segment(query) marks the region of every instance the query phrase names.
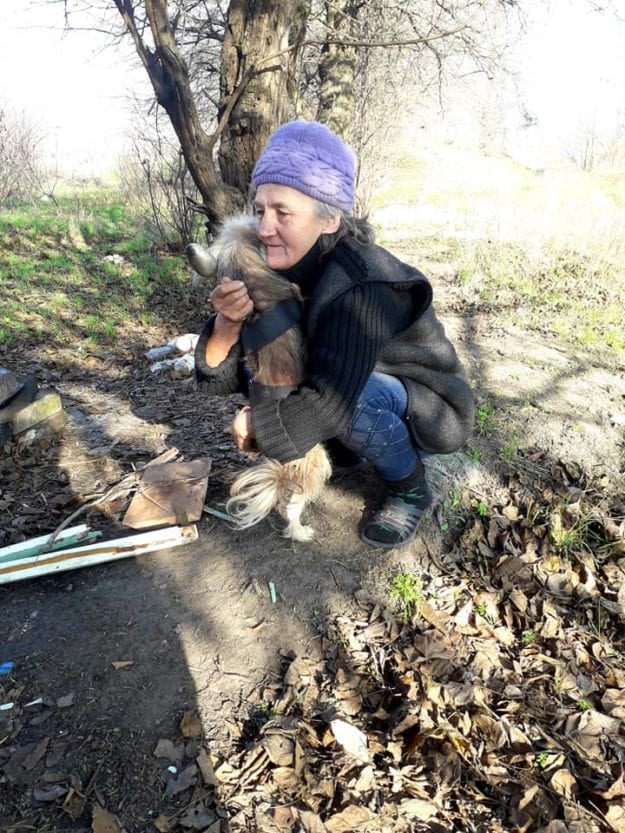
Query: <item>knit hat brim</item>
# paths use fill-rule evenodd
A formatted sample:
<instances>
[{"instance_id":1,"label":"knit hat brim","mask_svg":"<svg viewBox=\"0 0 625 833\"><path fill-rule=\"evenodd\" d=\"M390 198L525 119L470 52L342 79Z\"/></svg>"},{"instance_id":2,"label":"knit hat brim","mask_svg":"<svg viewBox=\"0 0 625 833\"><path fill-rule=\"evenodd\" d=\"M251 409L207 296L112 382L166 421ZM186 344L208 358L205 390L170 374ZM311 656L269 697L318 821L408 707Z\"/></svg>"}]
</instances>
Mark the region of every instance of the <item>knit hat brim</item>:
<instances>
[{"instance_id":1,"label":"knit hat brim","mask_svg":"<svg viewBox=\"0 0 625 833\"><path fill-rule=\"evenodd\" d=\"M286 185L302 192L315 199L348 212L353 210L355 203L356 158L352 150L335 134L322 124L315 122L294 121L282 126L273 134L257 163L252 176L254 187L267 183Z\"/></svg>"}]
</instances>

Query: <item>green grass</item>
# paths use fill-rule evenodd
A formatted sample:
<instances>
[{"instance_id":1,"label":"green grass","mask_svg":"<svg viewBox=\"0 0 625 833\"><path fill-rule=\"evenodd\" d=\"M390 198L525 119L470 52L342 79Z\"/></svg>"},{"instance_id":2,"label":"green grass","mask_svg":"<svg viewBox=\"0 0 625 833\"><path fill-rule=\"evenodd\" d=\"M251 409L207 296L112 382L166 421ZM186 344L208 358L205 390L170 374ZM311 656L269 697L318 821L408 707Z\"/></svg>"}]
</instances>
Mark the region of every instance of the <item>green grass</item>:
<instances>
[{"instance_id":1,"label":"green grass","mask_svg":"<svg viewBox=\"0 0 625 833\"><path fill-rule=\"evenodd\" d=\"M538 173L499 155L486 157L457 142L405 149L399 164L388 166L383 185L374 196L374 219L391 248L399 239L404 250L410 246L420 259L448 264L455 273L459 298L471 309L493 313L501 321L554 336L564 347L611 354L620 359L625 351L625 323L621 312L625 307L625 180L620 169L584 172L558 167Z\"/></svg>"},{"instance_id":2,"label":"green grass","mask_svg":"<svg viewBox=\"0 0 625 833\"><path fill-rule=\"evenodd\" d=\"M486 436L494 432L496 425L495 408L490 402L483 402L476 407L475 414L475 427L476 433L480 436Z\"/></svg>"},{"instance_id":3,"label":"green grass","mask_svg":"<svg viewBox=\"0 0 625 833\"><path fill-rule=\"evenodd\" d=\"M412 573L400 571L391 578L389 594L399 606L402 617L407 620L418 611L424 600L422 581Z\"/></svg>"},{"instance_id":4,"label":"green grass","mask_svg":"<svg viewBox=\"0 0 625 833\"><path fill-rule=\"evenodd\" d=\"M538 635L535 630L527 630L523 632L521 641L523 645L527 646L535 643L538 638Z\"/></svg>"},{"instance_id":5,"label":"green grass","mask_svg":"<svg viewBox=\"0 0 625 833\"><path fill-rule=\"evenodd\" d=\"M487 241L467 246L457 262L457 281L472 288L474 295L473 306L513 319L514 323L528 328L552 333L571 346L604 349L618 353L625 351L625 326L621 312L625 303L625 283L615 263L593 259L574 250L555 250L551 247L543 251L539 257L533 256L518 244L504 244Z\"/></svg>"},{"instance_id":6,"label":"green grass","mask_svg":"<svg viewBox=\"0 0 625 833\"><path fill-rule=\"evenodd\" d=\"M60 199L58 207L48 204L0 210L0 344L14 347L24 341L31 345L52 338L62 345L83 341L94 343L113 343L124 332L136 335L138 329L158 320L159 303L171 296L174 310L176 306L175 298L185 294L188 281L187 267L182 258L155 249L141 224L129 217L123 202L113 194L103 193ZM111 255L122 255L119 263L106 259Z\"/></svg>"}]
</instances>

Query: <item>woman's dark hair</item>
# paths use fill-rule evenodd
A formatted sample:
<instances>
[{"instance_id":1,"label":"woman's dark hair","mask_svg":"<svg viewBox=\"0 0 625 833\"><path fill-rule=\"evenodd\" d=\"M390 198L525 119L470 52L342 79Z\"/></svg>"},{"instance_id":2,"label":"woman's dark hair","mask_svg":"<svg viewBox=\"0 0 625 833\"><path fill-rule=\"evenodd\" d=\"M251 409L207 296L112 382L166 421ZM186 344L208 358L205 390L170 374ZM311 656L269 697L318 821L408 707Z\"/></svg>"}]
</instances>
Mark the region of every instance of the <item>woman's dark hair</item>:
<instances>
[{"instance_id":1,"label":"woman's dark hair","mask_svg":"<svg viewBox=\"0 0 625 833\"><path fill-rule=\"evenodd\" d=\"M348 213L337 207L315 200L318 215L323 219L339 217L340 225L336 232L322 234L319 239L319 245L323 254L332 250L342 238L346 237L363 246L367 247L373 245L375 241L375 233L373 228L366 217L358 217Z\"/></svg>"}]
</instances>

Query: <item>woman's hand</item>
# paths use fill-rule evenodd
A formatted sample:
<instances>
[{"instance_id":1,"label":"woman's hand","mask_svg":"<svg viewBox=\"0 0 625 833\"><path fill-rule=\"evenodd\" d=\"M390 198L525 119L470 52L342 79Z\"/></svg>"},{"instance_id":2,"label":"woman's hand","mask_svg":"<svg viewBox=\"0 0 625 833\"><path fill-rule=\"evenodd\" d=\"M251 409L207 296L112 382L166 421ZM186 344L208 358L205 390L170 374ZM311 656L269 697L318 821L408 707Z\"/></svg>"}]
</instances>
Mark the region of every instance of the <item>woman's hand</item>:
<instances>
[{"instance_id":1,"label":"woman's hand","mask_svg":"<svg viewBox=\"0 0 625 833\"><path fill-rule=\"evenodd\" d=\"M257 445L255 440L251 422L251 408L248 404L236 413L231 425L231 430L238 448L243 451L257 451Z\"/></svg>"},{"instance_id":2,"label":"woman's hand","mask_svg":"<svg viewBox=\"0 0 625 833\"><path fill-rule=\"evenodd\" d=\"M245 285L242 281L234 280L224 276L210 294L210 299L216 312L227 322L233 324L240 324L253 312L253 305Z\"/></svg>"},{"instance_id":3,"label":"woman's hand","mask_svg":"<svg viewBox=\"0 0 625 833\"><path fill-rule=\"evenodd\" d=\"M211 368L219 366L224 360L233 346L238 342L243 322L253 312L253 305L244 283L227 277L222 277L209 296L217 315L212 333L206 344L205 359L207 366Z\"/></svg>"}]
</instances>

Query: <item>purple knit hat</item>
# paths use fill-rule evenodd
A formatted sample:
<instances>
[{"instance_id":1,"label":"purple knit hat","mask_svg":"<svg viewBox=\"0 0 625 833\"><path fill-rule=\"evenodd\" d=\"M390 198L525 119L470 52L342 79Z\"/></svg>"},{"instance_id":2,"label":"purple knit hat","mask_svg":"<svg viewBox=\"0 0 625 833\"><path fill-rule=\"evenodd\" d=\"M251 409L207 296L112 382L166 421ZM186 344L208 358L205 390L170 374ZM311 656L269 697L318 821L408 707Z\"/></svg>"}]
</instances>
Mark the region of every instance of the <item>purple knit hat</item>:
<instances>
[{"instance_id":1,"label":"purple knit hat","mask_svg":"<svg viewBox=\"0 0 625 833\"><path fill-rule=\"evenodd\" d=\"M320 201L350 212L355 204L356 157L352 150L340 138L321 123L296 120L283 125L272 134L253 171L252 180L255 188L264 183L271 183L287 185Z\"/></svg>"}]
</instances>

